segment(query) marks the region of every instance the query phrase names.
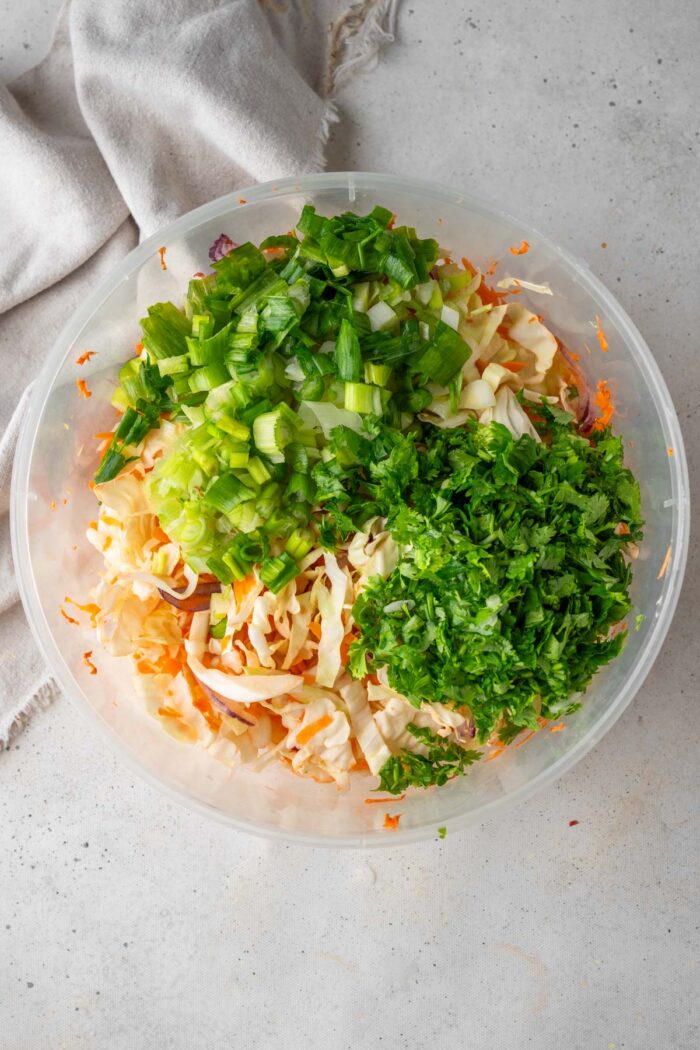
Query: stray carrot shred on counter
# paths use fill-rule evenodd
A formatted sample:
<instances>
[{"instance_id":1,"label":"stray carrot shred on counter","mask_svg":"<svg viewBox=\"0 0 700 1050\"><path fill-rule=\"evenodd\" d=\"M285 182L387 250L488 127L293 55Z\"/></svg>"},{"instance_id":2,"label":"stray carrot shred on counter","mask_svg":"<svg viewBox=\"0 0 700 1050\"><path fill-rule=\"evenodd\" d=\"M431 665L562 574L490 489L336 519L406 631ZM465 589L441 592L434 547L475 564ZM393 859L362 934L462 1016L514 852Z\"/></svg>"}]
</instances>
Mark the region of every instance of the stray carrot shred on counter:
<instances>
[{"instance_id":1,"label":"stray carrot shred on counter","mask_svg":"<svg viewBox=\"0 0 700 1050\"><path fill-rule=\"evenodd\" d=\"M365 804L389 804L401 801L405 799L405 793L397 796L392 796L384 798L367 798L364 800Z\"/></svg>"},{"instance_id":2,"label":"stray carrot shred on counter","mask_svg":"<svg viewBox=\"0 0 700 1050\"><path fill-rule=\"evenodd\" d=\"M597 386L597 391L595 399L596 404L600 410L600 415L591 428L596 431L605 429L610 423L615 412L615 408L612 399L606 380L600 380Z\"/></svg>"},{"instance_id":3,"label":"stray carrot shred on counter","mask_svg":"<svg viewBox=\"0 0 700 1050\"><path fill-rule=\"evenodd\" d=\"M86 382L82 379L76 380L76 384L79 394L86 399L88 399L92 396L92 392L88 388Z\"/></svg>"},{"instance_id":4,"label":"stray carrot shred on counter","mask_svg":"<svg viewBox=\"0 0 700 1050\"><path fill-rule=\"evenodd\" d=\"M55 511L57 505L55 500L51 500L49 506L51 511Z\"/></svg>"},{"instance_id":5,"label":"stray carrot shred on counter","mask_svg":"<svg viewBox=\"0 0 700 1050\"><path fill-rule=\"evenodd\" d=\"M81 366L90 360L92 356L95 356L96 352L88 350L89 351L85 351L77 357L75 363L80 366Z\"/></svg>"},{"instance_id":6,"label":"stray carrot shred on counter","mask_svg":"<svg viewBox=\"0 0 700 1050\"><path fill-rule=\"evenodd\" d=\"M167 266L165 262L165 254L167 250L166 246L162 246L158 248L158 254L160 258L160 266L163 271L167 270Z\"/></svg>"},{"instance_id":7,"label":"stray carrot shred on counter","mask_svg":"<svg viewBox=\"0 0 700 1050\"><path fill-rule=\"evenodd\" d=\"M607 340L601 324L600 317L596 315L596 333L602 351L607 353L609 348Z\"/></svg>"},{"instance_id":8,"label":"stray carrot shred on counter","mask_svg":"<svg viewBox=\"0 0 700 1050\"><path fill-rule=\"evenodd\" d=\"M297 734L297 744L302 747L317 734L331 724L333 718L327 714L308 725Z\"/></svg>"},{"instance_id":9,"label":"stray carrot shred on counter","mask_svg":"<svg viewBox=\"0 0 700 1050\"><path fill-rule=\"evenodd\" d=\"M489 266L486 272L489 276L493 276L498 265L498 260L494 259Z\"/></svg>"},{"instance_id":10,"label":"stray carrot shred on counter","mask_svg":"<svg viewBox=\"0 0 700 1050\"><path fill-rule=\"evenodd\" d=\"M530 246L526 240L522 240L519 247L515 246L511 246L509 250L513 255L517 256L526 254L529 250Z\"/></svg>"},{"instance_id":11,"label":"stray carrot shred on counter","mask_svg":"<svg viewBox=\"0 0 700 1050\"><path fill-rule=\"evenodd\" d=\"M663 578L667 570L671 557L671 545L669 545L666 552L665 556L658 574L657 579L659 580Z\"/></svg>"},{"instance_id":12,"label":"stray carrot shred on counter","mask_svg":"<svg viewBox=\"0 0 700 1050\"><path fill-rule=\"evenodd\" d=\"M239 204L243 204L247 203L246 199L242 197L239 197L238 202Z\"/></svg>"},{"instance_id":13,"label":"stray carrot shred on counter","mask_svg":"<svg viewBox=\"0 0 700 1050\"><path fill-rule=\"evenodd\" d=\"M384 817L383 825L386 830L398 830L401 817L401 814L392 815L387 813Z\"/></svg>"},{"instance_id":14,"label":"stray carrot shred on counter","mask_svg":"<svg viewBox=\"0 0 700 1050\"><path fill-rule=\"evenodd\" d=\"M91 659L92 655L92 650L83 653L83 662L86 666L90 675L97 675L97 669Z\"/></svg>"},{"instance_id":15,"label":"stray carrot shred on counter","mask_svg":"<svg viewBox=\"0 0 700 1050\"><path fill-rule=\"evenodd\" d=\"M79 621L70 616L61 606L59 610L64 619L71 624L79 626Z\"/></svg>"},{"instance_id":16,"label":"stray carrot shred on counter","mask_svg":"<svg viewBox=\"0 0 700 1050\"><path fill-rule=\"evenodd\" d=\"M670 446L667 449L667 453L670 458L674 455L674 448Z\"/></svg>"},{"instance_id":17,"label":"stray carrot shred on counter","mask_svg":"<svg viewBox=\"0 0 700 1050\"><path fill-rule=\"evenodd\" d=\"M549 727L549 731L553 733L558 732L564 731L566 729L566 725L564 723L560 723Z\"/></svg>"}]
</instances>

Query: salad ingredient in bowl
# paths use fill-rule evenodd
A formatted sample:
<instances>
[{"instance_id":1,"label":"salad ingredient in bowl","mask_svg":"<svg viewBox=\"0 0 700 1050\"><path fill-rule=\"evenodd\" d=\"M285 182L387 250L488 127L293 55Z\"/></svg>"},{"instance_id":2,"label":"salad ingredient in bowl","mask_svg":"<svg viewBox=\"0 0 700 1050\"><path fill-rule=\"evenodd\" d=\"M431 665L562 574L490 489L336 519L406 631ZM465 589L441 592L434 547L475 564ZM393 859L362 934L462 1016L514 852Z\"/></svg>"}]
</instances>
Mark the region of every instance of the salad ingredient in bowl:
<instances>
[{"instance_id":1,"label":"salad ingredient in bowl","mask_svg":"<svg viewBox=\"0 0 700 1050\"><path fill-rule=\"evenodd\" d=\"M622 442L611 430L614 407L604 381L592 393L577 362L537 315L518 302L521 281L503 280L495 290L466 258L454 263L435 240L421 239L383 208L325 218L306 205L294 231L237 246L223 234L212 247L213 271L191 279L183 311L173 303L155 303L142 321L142 341L124 365L112 400L120 420L100 435L102 456L93 484L100 508L87 536L104 557L104 572L90 599L99 642L132 661L136 688L150 711L174 737L206 746L221 760L258 769L277 759L302 776L346 786L350 776L366 775L392 795L445 782L527 733L574 710L597 669L619 654L625 640L632 558L642 537L639 484L624 465Z\"/></svg>"}]
</instances>

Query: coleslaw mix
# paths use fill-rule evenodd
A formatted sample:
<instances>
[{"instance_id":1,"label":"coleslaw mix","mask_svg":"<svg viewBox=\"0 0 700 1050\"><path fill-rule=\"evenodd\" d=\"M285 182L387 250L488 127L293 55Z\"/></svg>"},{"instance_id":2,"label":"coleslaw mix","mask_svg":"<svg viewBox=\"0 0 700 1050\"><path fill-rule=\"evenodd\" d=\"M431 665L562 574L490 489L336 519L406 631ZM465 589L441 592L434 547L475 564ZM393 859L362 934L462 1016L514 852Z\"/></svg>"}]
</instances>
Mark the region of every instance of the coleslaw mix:
<instances>
[{"instance_id":1,"label":"coleslaw mix","mask_svg":"<svg viewBox=\"0 0 700 1050\"><path fill-rule=\"evenodd\" d=\"M113 653L132 660L136 688L148 711L178 740L202 745L231 765L282 762L296 774L345 787L351 774L371 775L389 793L444 783L481 757L575 709L591 677L624 643L632 558L642 537L639 486L623 462L621 441L609 429L614 407L604 383L591 394L575 359L536 314L517 301L523 288L547 295L550 289L505 277L494 289L466 258L455 264L435 240L421 239L384 209L325 218L306 205L295 231L238 246L223 234L211 248L212 271L192 278L183 306L161 302L149 307L135 355L125 362L112 400L120 419L102 438L94 489L100 509L86 534L105 562L90 602L98 640Z\"/></svg>"}]
</instances>

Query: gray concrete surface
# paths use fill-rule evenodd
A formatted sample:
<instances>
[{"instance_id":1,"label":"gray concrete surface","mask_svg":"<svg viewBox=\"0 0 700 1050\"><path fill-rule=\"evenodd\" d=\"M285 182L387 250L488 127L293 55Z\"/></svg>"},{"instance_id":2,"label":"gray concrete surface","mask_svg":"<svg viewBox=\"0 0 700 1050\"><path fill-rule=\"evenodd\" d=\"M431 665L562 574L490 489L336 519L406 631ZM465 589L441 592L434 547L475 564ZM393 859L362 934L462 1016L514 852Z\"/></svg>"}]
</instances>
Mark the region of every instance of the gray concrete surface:
<instances>
[{"instance_id":1,"label":"gray concrete surface","mask_svg":"<svg viewBox=\"0 0 700 1050\"><path fill-rule=\"evenodd\" d=\"M65 701L39 717L0 762L0 1038L1 1050L240 1047L345 1050L458 1050L693 1050L699 1043L698 853L698 557L693 549L680 607L664 650L636 701L600 745L548 793L498 821L460 836L384 853L348 854L273 846L208 825L131 779ZM376 70L346 88L328 154L333 168L367 168L433 177L485 193L580 255L618 296L649 342L671 389L685 433L696 493L700 440L698 340L699 26L696 0L474 4L445 0L404 0L398 42ZM17 68L38 13L55 6L30 1L5 4L1 71Z\"/></svg>"}]
</instances>

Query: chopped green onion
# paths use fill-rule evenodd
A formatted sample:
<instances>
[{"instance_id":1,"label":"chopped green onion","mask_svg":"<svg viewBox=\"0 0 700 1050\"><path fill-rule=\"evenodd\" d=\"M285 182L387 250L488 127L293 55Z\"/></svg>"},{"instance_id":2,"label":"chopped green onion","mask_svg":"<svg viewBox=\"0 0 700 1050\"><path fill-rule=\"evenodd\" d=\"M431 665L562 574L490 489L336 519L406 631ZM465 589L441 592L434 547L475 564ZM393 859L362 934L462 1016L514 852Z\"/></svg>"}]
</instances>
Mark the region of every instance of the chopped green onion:
<instances>
[{"instance_id":1,"label":"chopped green onion","mask_svg":"<svg viewBox=\"0 0 700 1050\"><path fill-rule=\"evenodd\" d=\"M382 405L379 396L379 388L368 384L350 382L345 384L344 397L344 406L346 410L363 414L381 414Z\"/></svg>"},{"instance_id":2,"label":"chopped green onion","mask_svg":"<svg viewBox=\"0 0 700 1050\"><path fill-rule=\"evenodd\" d=\"M217 639L222 639L225 635L227 624L227 618L225 617L216 623L210 626L209 632L211 637Z\"/></svg>"},{"instance_id":3,"label":"chopped green onion","mask_svg":"<svg viewBox=\"0 0 700 1050\"><path fill-rule=\"evenodd\" d=\"M247 470L251 477L258 485L262 485L272 477L272 473L264 462L257 457L252 457L248 459Z\"/></svg>"},{"instance_id":4,"label":"chopped green onion","mask_svg":"<svg viewBox=\"0 0 700 1050\"><path fill-rule=\"evenodd\" d=\"M283 450L293 439L296 426L300 418L283 402L271 411L263 413L255 418L253 425L253 433L255 444L259 451L270 458L274 462L283 462Z\"/></svg>"},{"instance_id":5,"label":"chopped green onion","mask_svg":"<svg viewBox=\"0 0 700 1050\"><path fill-rule=\"evenodd\" d=\"M286 551L278 556L266 559L262 564L260 570L260 577L262 581L273 593L277 593L298 575L298 567L296 561Z\"/></svg>"},{"instance_id":6,"label":"chopped green onion","mask_svg":"<svg viewBox=\"0 0 700 1050\"><path fill-rule=\"evenodd\" d=\"M432 338L416 363L417 370L428 380L443 386L447 386L471 355L471 349L461 336L442 321L438 321Z\"/></svg>"},{"instance_id":7,"label":"chopped green onion","mask_svg":"<svg viewBox=\"0 0 700 1050\"><path fill-rule=\"evenodd\" d=\"M294 530L287 542L285 549L290 556L297 561L305 556L311 550L314 545L314 537L312 532L308 529L300 529Z\"/></svg>"},{"instance_id":8,"label":"chopped green onion","mask_svg":"<svg viewBox=\"0 0 700 1050\"><path fill-rule=\"evenodd\" d=\"M254 498L256 493L248 487L234 474L224 474L217 478L208 486L204 495L204 502L216 510L228 515L231 511L241 503Z\"/></svg>"},{"instance_id":9,"label":"chopped green onion","mask_svg":"<svg viewBox=\"0 0 700 1050\"><path fill-rule=\"evenodd\" d=\"M359 382L362 374L362 362L358 337L352 325L347 319L343 319L340 325L334 353L337 374L340 379L353 382Z\"/></svg>"},{"instance_id":10,"label":"chopped green onion","mask_svg":"<svg viewBox=\"0 0 700 1050\"><path fill-rule=\"evenodd\" d=\"M364 366L364 374L366 383L373 384L384 387L388 384L392 371L391 366L367 361Z\"/></svg>"}]
</instances>

